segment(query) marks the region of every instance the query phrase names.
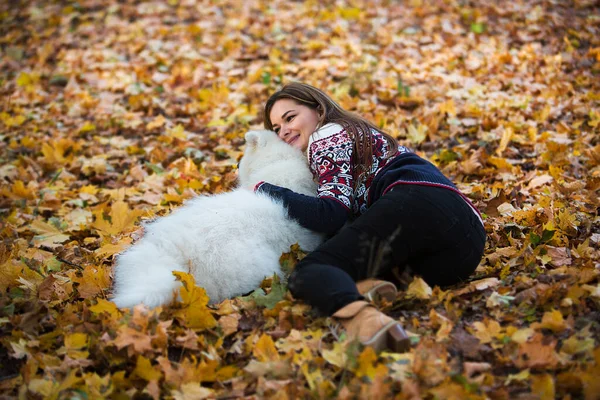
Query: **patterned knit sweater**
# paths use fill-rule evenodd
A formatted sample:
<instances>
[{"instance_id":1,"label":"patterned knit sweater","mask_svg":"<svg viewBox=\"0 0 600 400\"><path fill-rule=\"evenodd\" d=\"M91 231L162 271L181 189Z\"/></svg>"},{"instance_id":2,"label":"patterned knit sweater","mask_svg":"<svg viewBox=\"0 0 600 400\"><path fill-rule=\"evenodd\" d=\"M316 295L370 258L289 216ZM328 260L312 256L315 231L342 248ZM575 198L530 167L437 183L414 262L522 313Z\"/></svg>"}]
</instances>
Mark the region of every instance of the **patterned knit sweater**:
<instances>
[{"instance_id":1,"label":"patterned knit sweater","mask_svg":"<svg viewBox=\"0 0 600 400\"><path fill-rule=\"evenodd\" d=\"M300 224L309 229L330 234L337 232L347 221L365 212L377 199L397 185L404 184L412 184L442 187L458 193L472 208L479 217L478 211L450 180L443 175L433 164L413 153L403 146L399 146L398 153L390 158L388 154L388 145L383 135L376 131L372 131L373 141L373 162L370 170L358 177L358 181L354 182L354 167L352 158L353 142L345 130L339 124L327 124L312 134L309 140L307 155L311 170L318 184L317 198L298 194L288 189L262 182L254 189L258 192L265 193L282 200L292 218L296 219Z\"/></svg>"}]
</instances>

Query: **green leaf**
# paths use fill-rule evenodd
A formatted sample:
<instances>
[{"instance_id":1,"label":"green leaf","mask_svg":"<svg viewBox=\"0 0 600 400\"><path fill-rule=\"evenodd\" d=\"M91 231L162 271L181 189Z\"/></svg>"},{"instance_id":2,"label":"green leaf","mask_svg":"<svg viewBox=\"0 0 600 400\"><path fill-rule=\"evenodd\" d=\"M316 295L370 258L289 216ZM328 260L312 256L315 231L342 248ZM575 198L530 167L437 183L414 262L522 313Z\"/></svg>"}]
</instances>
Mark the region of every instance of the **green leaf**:
<instances>
[{"instance_id":1,"label":"green leaf","mask_svg":"<svg viewBox=\"0 0 600 400\"><path fill-rule=\"evenodd\" d=\"M536 234L532 232L530 232L530 238L529 238L531 243L535 246L539 245L540 241L541 243L541 237Z\"/></svg>"},{"instance_id":2,"label":"green leaf","mask_svg":"<svg viewBox=\"0 0 600 400\"><path fill-rule=\"evenodd\" d=\"M282 283L277 275L274 275L270 292L266 295L264 290L260 288L256 290L247 296L241 297L242 300L254 300L257 305L269 309L273 309L279 301L283 300L284 297L287 291L286 285Z\"/></svg>"},{"instance_id":3,"label":"green leaf","mask_svg":"<svg viewBox=\"0 0 600 400\"><path fill-rule=\"evenodd\" d=\"M150 163L151 162L146 162L145 165L150 168L153 172L159 175L163 174L165 171L162 167L156 164Z\"/></svg>"},{"instance_id":4,"label":"green leaf","mask_svg":"<svg viewBox=\"0 0 600 400\"><path fill-rule=\"evenodd\" d=\"M555 231L553 230L544 230L542 234L541 241L545 243L552 239L554 235Z\"/></svg>"},{"instance_id":5,"label":"green leaf","mask_svg":"<svg viewBox=\"0 0 600 400\"><path fill-rule=\"evenodd\" d=\"M440 161L444 163L448 163L457 160L460 156L455 152L451 150L445 149L440 152L439 157Z\"/></svg>"},{"instance_id":6,"label":"green leaf","mask_svg":"<svg viewBox=\"0 0 600 400\"><path fill-rule=\"evenodd\" d=\"M268 72L263 72L262 77L262 83L266 85L269 85L271 81L271 74Z\"/></svg>"},{"instance_id":7,"label":"green leaf","mask_svg":"<svg viewBox=\"0 0 600 400\"><path fill-rule=\"evenodd\" d=\"M486 31L486 25L482 23L472 23L470 28L473 33L480 34Z\"/></svg>"}]
</instances>

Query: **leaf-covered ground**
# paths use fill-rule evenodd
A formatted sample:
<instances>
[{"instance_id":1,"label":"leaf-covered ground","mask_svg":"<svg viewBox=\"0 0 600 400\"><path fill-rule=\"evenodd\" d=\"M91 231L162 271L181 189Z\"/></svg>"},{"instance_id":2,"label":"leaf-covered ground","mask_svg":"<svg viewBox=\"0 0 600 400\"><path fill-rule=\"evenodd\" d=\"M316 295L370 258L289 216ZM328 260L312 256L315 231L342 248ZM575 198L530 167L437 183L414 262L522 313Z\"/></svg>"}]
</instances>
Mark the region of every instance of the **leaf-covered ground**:
<instances>
[{"instance_id":1,"label":"leaf-covered ground","mask_svg":"<svg viewBox=\"0 0 600 400\"><path fill-rule=\"evenodd\" d=\"M195 0L141 1L82 0L77 2L9 1L0 4L0 183L0 336L0 390L3 398L285 398L600 399L600 200L600 11L595 0L441 1L281 1ZM409 281L394 303L382 305L413 335L413 348L406 354L379 353L346 342L328 319L314 317L307 306L288 297L278 282L264 281L265 291L208 308L205 293L181 273L183 301L161 309L120 311L109 301L112 257L140 236L139 221L166 214L195 194L219 193L233 188L246 130L261 126L260 106L283 83L297 79L322 88L345 107L370 119L443 169L483 212L489 237L484 258L471 281L451 288L430 288L419 279ZM294 251L281 259L291 265L301 253Z\"/></svg>"}]
</instances>

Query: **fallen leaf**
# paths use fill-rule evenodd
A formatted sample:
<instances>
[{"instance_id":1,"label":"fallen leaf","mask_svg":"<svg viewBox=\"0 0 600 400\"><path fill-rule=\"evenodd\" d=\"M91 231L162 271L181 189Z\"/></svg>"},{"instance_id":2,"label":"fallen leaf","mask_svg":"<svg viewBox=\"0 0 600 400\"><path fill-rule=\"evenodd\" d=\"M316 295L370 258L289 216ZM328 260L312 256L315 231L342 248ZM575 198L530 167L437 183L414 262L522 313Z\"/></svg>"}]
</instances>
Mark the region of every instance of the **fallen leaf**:
<instances>
[{"instance_id":1,"label":"fallen leaf","mask_svg":"<svg viewBox=\"0 0 600 400\"><path fill-rule=\"evenodd\" d=\"M253 354L259 362L267 362L278 361L280 358L274 343L270 336L263 333L257 342L253 350Z\"/></svg>"},{"instance_id":2,"label":"fallen leaf","mask_svg":"<svg viewBox=\"0 0 600 400\"><path fill-rule=\"evenodd\" d=\"M541 375L531 375L532 387L532 393L536 395L540 400L554 400L556 395L555 390L555 386L554 379L548 374Z\"/></svg>"},{"instance_id":3,"label":"fallen leaf","mask_svg":"<svg viewBox=\"0 0 600 400\"><path fill-rule=\"evenodd\" d=\"M552 369L557 367L559 363L559 359L555 352L556 341L552 339L550 340L545 340L543 335L539 334L535 334L529 341L519 345L518 354L514 362L517 367L525 369L526 368L535 370L538 369Z\"/></svg>"},{"instance_id":4,"label":"fallen leaf","mask_svg":"<svg viewBox=\"0 0 600 400\"><path fill-rule=\"evenodd\" d=\"M139 355L137 359L136 366L133 373L139 377L149 382L152 381L157 381L161 378L162 374L159 370L152 366L150 360L141 355Z\"/></svg>"},{"instance_id":5,"label":"fallen leaf","mask_svg":"<svg viewBox=\"0 0 600 400\"><path fill-rule=\"evenodd\" d=\"M65 234L55 227L54 226L36 219L30 226L30 229L38 234L33 238L33 245L37 247L57 248L61 244L70 239L69 235Z\"/></svg>"},{"instance_id":6,"label":"fallen leaf","mask_svg":"<svg viewBox=\"0 0 600 400\"><path fill-rule=\"evenodd\" d=\"M209 300L205 290L195 285L194 277L190 274L173 270L173 275L175 275L176 279L182 282L182 286L180 289L180 294L182 301L182 308L177 311L176 315L184 320L190 328L197 329L210 329L218 324L211 312L207 307Z\"/></svg>"},{"instance_id":7,"label":"fallen leaf","mask_svg":"<svg viewBox=\"0 0 600 400\"><path fill-rule=\"evenodd\" d=\"M421 278L415 277L410 284L406 292L407 297L412 297L420 299L429 299L432 294L432 290L430 286Z\"/></svg>"}]
</instances>

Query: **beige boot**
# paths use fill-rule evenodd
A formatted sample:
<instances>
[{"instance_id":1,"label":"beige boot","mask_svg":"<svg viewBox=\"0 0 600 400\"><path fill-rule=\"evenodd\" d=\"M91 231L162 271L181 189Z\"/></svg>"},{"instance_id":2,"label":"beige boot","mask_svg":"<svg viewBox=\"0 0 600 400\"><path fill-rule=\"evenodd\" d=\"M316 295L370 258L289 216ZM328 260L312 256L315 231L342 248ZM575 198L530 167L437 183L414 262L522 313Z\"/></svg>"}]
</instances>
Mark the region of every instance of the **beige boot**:
<instances>
[{"instance_id":1,"label":"beige boot","mask_svg":"<svg viewBox=\"0 0 600 400\"><path fill-rule=\"evenodd\" d=\"M372 279L367 279L356 283L358 291L366 300L377 303L382 299L384 299L390 303L395 300L397 293L397 287L392 283L387 281Z\"/></svg>"},{"instance_id":2,"label":"beige boot","mask_svg":"<svg viewBox=\"0 0 600 400\"><path fill-rule=\"evenodd\" d=\"M375 351L380 351L386 348L396 352L406 352L410 347L410 341L408 336L398 322L390 317L382 313L369 303L365 301L356 301L338 310L333 316L345 329L350 339L358 339L363 345L373 347Z\"/></svg>"}]
</instances>

